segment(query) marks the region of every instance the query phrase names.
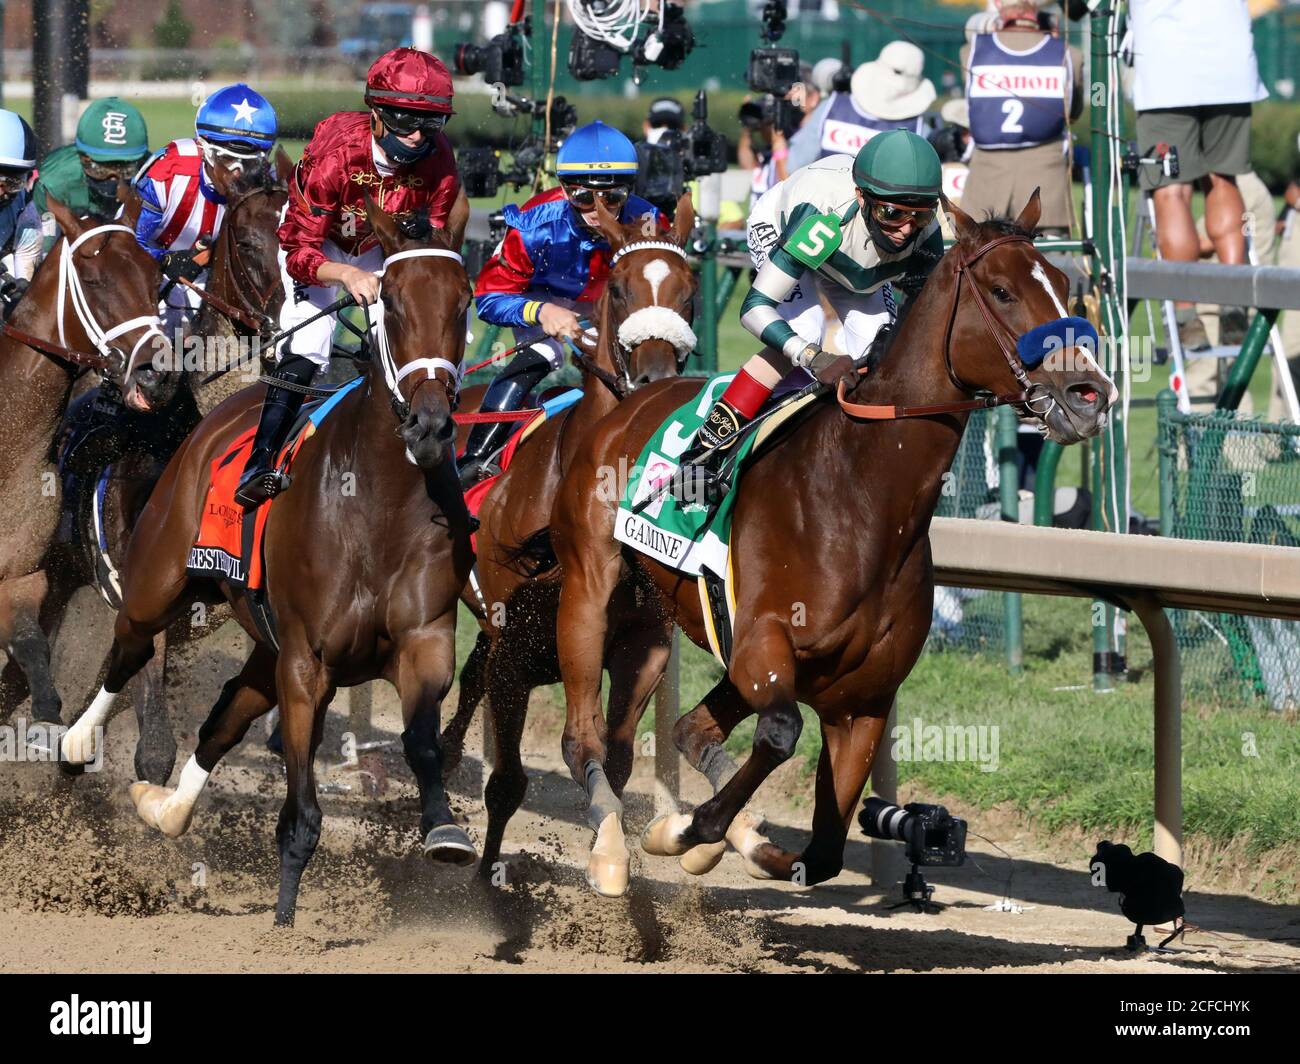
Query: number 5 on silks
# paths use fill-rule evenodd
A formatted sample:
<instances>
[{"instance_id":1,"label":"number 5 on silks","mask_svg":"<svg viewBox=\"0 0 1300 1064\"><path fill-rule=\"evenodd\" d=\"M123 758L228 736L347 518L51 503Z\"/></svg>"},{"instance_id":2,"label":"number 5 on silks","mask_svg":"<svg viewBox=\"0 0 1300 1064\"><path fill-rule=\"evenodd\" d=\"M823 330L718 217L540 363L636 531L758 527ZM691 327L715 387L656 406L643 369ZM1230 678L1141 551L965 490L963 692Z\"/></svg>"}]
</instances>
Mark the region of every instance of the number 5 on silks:
<instances>
[{"instance_id":1,"label":"number 5 on silks","mask_svg":"<svg viewBox=\"0 0 1300 1064\"><path fill-rule=\"evenodd\" d=\"M803 221L785 242L784 247L787 253L806 266L814 270L818 268L840 247L843 238L838 218L832 214L811 216Z\"/></svg>"}]
</instances>

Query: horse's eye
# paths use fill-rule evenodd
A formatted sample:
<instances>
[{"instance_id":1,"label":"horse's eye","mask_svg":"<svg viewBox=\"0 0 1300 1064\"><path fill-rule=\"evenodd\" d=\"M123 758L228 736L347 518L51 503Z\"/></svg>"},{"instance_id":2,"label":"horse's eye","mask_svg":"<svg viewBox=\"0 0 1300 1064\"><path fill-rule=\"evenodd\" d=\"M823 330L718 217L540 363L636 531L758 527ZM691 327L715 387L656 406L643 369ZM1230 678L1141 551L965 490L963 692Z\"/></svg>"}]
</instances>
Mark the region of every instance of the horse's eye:
<instances>
[{"instance_id":1,"label":"horse's eye","mask_svg":"<svg viewBox=\"0 0 1300 1064\"><path fill-rule=\"evenodd\" d=\"M1000 286L994 286L992 290L993 295L1002 303L1011 303L1012 297L1006 289Z\"/></svg>"},{"instance_id":2,"label":"horse's eye","mask_svg":"<svg viewBox=\"0 0 1300 1064\"><path fill-rule=\"evenodd\" d=\"M617 301L621 301L624 295L622 287L616 284L610 284L609 291L611 298Z\"/></svg>"}]
</instances>

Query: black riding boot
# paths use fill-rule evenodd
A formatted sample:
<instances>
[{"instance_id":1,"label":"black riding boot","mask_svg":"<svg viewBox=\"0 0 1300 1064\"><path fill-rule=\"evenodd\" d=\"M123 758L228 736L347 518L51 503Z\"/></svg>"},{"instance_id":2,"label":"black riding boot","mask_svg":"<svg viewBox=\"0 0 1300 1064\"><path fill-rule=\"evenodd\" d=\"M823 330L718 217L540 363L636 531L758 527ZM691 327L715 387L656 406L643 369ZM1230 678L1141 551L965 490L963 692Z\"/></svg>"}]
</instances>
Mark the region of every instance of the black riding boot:
<instances>
[{"instance_id":1,"label":"black riding boot","mask_svg":"<svg viewBox=\"0 0 1300 1064\"><path fill-rule=\"evenodd\" d=\"M275 460L306 397L304 393L270 385L264 400L252 451L235 494L235 500L247 510L254 508L288 488L291 478L274 467ZM309 385L317 368L309 359L292 353L287 355L272 375L276 379L303 386Z\"/></svg>"},{"instance_id":2,"label":"black riding boot","mask_svg":"<svg viewBox=\"0 0 1300 1064\"><path fill-rule=\"evenodd\" d=\"M544 354L531 347L521 352L501 374L490 383L480 405L481 413L514 411L520 409L529 393L551 370L551 363ZM505 421L475 423L468 438L464 454L458 462L461 487L466 490L486 475L489 457L506 443L515 427L513 422Z\"/></svg>"}]
</instances>

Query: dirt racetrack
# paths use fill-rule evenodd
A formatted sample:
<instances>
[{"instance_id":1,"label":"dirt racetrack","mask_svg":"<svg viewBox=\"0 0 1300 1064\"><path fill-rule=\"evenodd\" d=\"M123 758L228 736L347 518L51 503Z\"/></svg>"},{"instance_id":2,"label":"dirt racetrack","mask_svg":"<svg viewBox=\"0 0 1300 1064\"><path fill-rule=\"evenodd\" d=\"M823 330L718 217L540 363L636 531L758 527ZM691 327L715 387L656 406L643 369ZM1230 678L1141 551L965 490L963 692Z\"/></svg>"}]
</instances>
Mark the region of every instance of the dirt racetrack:
<instances>
[{"instance_id":1,"label":"dirt racetrack","mask_svg":"<svg viewBox=\"0 0 1300 1064\"><path fill-rule=\"evenodd\" d=\"M325 821L322 843L305 876L296 928L286 932L271 927L277 872L273 829L284 792L280 764L264 747L261 724L214 774L188 835L170 842L138 820L126 794L136 727L129 711L113 721L105 770L70 783L45 764L0 765L0 971L563 971L1009 971L1054 972L1300 970L1300 909L1187 886L1189 922L1199 926L1175 955L1134 957L1120 947L1131 928L1119 914L1116 896L1090 886L1086 870L1091 844L1037 838L1012 816L970 812L972 831L991 837L1011 858L973 836L967 865L929 873L948 909L932 916L885 908L896 894L870 885L868 844L854 831L840 878L810 890L749 879L733 852L706 878L690 878L675 863L633 851L632 888L622 900L596 898L581 878L589 841L579 794L558 757L559 710L537 697L524 740L530 791L507 833L503 882L484 883L467 871L429 864L419 855L415 785L401 757L396 699L386 685L375 686L371 729L352 719L358 742L392 741L361 756L362 771L337 769L351 701L341 694L330 714L318 764ZM169 687L183 761L193 749L197 727L235 663L244 635L231 626L175 656ZM107 640L107 610L83 594L56 655L67 720L84 705ZM812 813L797 765L786 765L757 796L776 841L796 849ZM478 843L484 830L475 726L464 763L452 781L452 805ZM629 842L652 816L652 758L640 756L627 797ZM703 779L684 771L684 798L695 802L706 796ZM1023 913L988 911L1011 876L1009 895Z\"/></svg>"}]
</instances>

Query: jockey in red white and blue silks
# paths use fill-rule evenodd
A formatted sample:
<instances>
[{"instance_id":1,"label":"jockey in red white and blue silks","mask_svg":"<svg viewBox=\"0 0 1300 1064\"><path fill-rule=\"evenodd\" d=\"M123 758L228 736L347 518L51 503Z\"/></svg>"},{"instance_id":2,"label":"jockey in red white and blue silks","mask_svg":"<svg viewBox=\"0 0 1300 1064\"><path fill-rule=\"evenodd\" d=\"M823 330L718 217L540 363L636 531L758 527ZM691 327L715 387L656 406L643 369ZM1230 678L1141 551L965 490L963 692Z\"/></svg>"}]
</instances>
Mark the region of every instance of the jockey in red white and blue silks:
<instances>
[{"instance_id":1,"label":"jockey in red white and blue silks","mask_svg":"<svg viewBox=\"0 0 1300 1064\"><path fill-rule=\"evenodd\" d=\"M169 282L163 315L169 332L181 325L199 306L199 296L176 282L181 276L202 287L207 271L195 256L214 242L225 216L225 198L214 185L214 173L219 168L229 175L255 171L264 165L277 136L277 118L268 100L243 83L225 87L210 95L200 107L196 117L195 137L175 140L152 156L133 183L143 203L135 229L137 242L159 262Z\"/></svg>"},{"instance_id":2,"label":"jockey in red white and blue silks","mask_svg":"<svg viewBox=\"0 0 1300 1064\"><path fill-rule=\"evenodd\" d=\"M649 222L648 237L667 229L669 222L652 204L630 193L637 173L636 151L629 139L617 130L597 120L574 131L560 148L555 167L561 186L538 194L521 206L509 205L503 211L508 234L479 274L475 291L477 314L486 323L513 328L516 343L537 342L519 352L486 390L480 409L484 413L519 409L532 388L564 362L564 340L576 339L582 331L579 321L604 290L609 268L610 247L596 229L595 196L625 224ZM489 457L505 443L513 427L508 421L475 424L459 463L462 484L468 487L485 474Z\"/></svg>"}]
</instances>

